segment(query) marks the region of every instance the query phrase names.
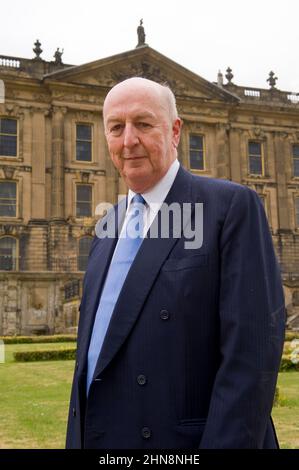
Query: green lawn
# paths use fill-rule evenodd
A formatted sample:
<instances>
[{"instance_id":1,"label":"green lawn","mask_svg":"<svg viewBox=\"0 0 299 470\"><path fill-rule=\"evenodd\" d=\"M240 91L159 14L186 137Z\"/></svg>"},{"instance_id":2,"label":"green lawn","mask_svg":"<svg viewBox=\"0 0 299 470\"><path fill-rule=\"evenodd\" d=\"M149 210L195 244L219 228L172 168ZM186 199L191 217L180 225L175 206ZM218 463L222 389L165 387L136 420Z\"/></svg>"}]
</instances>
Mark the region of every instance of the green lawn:
<instances>
[{"instance_id":1,"label":"green lawn","mask_svg":"<svg viewBox=\"0 0 299 470\"><path fill-rule=\"evenodd\" d=\"M54 343L50 344L28 344L6 345L5 350L6 362L0 365L0 390L1 404L0 427L0 448L64 448L66 425L71 382L74 366L74 361L56 361L21 363L13 362L12 352L48 349L60 349L68 347L75 347L75 343Z\"/></svg>"},{"instance_id":2,"label":"green lawn","mask_svg":"<svg viewBox=\"0 0 299 470\"><path fill-rule=\"evenodd\" d=\"M6 362L0 365L0 391L1 403L0 426L0 448L64 448L67 414L71 383L74 365L74 361L56 361L21 363L14 362L12 354L16 351L26 351L46 349L57 349L75 347L74 343L50 343L46 344L27 344L7 345L5 349L6 355ZM273 416L281 447L286 448L299 448L299 372L284 372L279 375L279 405L273 409Z\"/></svg>"},{"instance_id":3,"label":"green lawn","mask_svg":"<svg viewBox=\"0 0 299 470\"><path fill-rule=\"evenodd\" d=\"M299 449L299 371L291 371L289 372L284 372L279 374L278 384L279 390L279 405L274 408L272 414L276 428L279 441L282 448L294 448Z\"/></svg>"}]
</instances>

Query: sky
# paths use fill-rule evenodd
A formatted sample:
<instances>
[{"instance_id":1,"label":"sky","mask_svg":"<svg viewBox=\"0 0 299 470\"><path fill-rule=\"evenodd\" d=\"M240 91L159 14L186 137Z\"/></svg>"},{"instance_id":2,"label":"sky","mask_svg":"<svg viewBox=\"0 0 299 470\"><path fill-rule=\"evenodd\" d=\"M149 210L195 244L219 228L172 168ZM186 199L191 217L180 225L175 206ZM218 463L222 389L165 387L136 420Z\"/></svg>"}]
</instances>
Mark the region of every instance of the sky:
<instances>
[{"instance_id":1,"label":"sky","mask_svg":"<svg viewBox=\"0 0 299 470\"><path fill-rule=\"evenodd\" d=\"M282 90L299 93L299 0L103 0L10 0L5 2L0 0L0 54L28 58L34 57L32 50L34 41L38 38L42 44L42 58L53 61L53 55L57 47L64 49L63 62L76 65L82 64L134 49L137 43L137 26L143 17L147 44L186 68L210 81L216 81L219 69L224 75L228 65L232 68L234 76L233 82L241 86L268 88L267 78L272 69L278 78L277 87Z\"/></svg>"}]
</instances>

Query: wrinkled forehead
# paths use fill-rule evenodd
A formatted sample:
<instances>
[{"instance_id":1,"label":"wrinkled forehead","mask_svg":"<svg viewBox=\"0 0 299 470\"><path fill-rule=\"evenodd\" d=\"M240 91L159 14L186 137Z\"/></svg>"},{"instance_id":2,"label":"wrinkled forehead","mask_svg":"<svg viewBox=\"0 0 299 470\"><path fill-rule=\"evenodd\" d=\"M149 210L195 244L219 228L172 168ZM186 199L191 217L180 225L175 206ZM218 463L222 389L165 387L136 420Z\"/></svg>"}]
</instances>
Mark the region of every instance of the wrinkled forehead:
<instances>
[{"instance_id":1,"label":"wrinkled forehead","mask_svg":"<svg viewBox=\"0 0 299 470\"><path fill-rule=\"evenodd\" d=\"M117 84L108 94L104 102L103 113L104 121L108 120L110 113L114 114L117 112L125 112L129 110L133 112L138 112L147 110L154 113L158 113L162 111L168 112L168 104L162 87L157 84L157 86L148 86L147 84L139 83L124 83Z\"/></svg>"}]
</instances>

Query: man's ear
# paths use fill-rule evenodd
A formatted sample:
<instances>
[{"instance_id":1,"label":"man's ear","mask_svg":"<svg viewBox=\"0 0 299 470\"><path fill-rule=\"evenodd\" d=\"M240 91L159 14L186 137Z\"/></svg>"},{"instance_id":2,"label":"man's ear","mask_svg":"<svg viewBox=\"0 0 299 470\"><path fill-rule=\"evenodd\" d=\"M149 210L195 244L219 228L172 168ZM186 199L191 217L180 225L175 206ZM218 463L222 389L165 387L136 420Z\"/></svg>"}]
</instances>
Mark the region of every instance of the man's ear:
<instances>
[{"instance_id":1,"label":"man's ear","mask_svg":"<svg viewBox=\"0 0 299 470\"><path fill-rule=\"evenodd\" d=\"M179 144L181 132L181 127L182 129L183 122L180 118L176 118L176 119L173 124L172 129L172 143L175 148L177 148Z\"/></svg>"}]
</instances>

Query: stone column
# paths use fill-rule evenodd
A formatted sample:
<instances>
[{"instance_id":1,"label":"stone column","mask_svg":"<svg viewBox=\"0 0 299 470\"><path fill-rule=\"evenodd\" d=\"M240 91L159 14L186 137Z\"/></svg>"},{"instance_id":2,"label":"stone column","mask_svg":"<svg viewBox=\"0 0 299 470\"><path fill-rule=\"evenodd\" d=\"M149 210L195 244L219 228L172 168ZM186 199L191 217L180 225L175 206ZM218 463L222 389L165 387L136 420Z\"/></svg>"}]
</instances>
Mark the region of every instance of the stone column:
<instances>
[{"instance_id":1,"label":"stone column","mask_svg":"<svg viewBox=\"0 0 299 470\"><path fill-rule=\"evenodd\" d=\"M45 211L45 118L43 110L33 110L32 121L32 181L31 179L32 187L32 202L31 219L45 219L46 216Z\"/></svg>"},{"instance_id":2,"label":"stone column","mask_svg":"<svg viewBox=\"0 0 299 470\"><path fill-rule=\"evenodd\" d=\"M234 129L231 129L229 138L230 142L230 167L231 179L236 182L241 183L242 179L241 164L241 159L240 136L240 130L236 129L232 128Z\"/></svg>"},{"instance_id":3,"label":"stone column","mask_svg":"<svg viewBox=\"0 0 299 470\"><path fill-rule=\"evenodd\" d=\"M287 152L286 144L287 146L286 133L276 132L274 135L274 143L276 171L277 191L277 204L279 224L279 230L285 231L291 230L289 212L288 197L286 175L285 155Z\"/></svg>"},{"instance_id":4,"label":"stone column","mask_svg":"<svg viewBox=\"0 0 299 470\"><path fill-rule=\"evenodd\" d=\"M66 112L66 108L54 107L52 117L52 178L51 211L51 219L64 219L64 116Z\"/></svg>"},{"instance_id":5,"label":"stone column","mask_svg":"<svg viewBox=\"0 0 299 470\"><path fill-rule=\"evenodd\" d=\"M182 128L180 142L178 148L178 158L180 162L186 169L190 169L189 154L189 131L186 123Z\"/></svg>"},{"instance_id":6,"label":"stone column","mask_svg":"<svg viewBox=\"0 0 299 470\"><path fill-rule=\"evenodd\" d=\"M216 127L216 132L217 154L217 161L216 159L217 172L216 174L218 178L226 178L231 179L230 168L229 142L228 132L229 130L229 125L225 123L219 123Z\"/></svg>"}]
</instances>

